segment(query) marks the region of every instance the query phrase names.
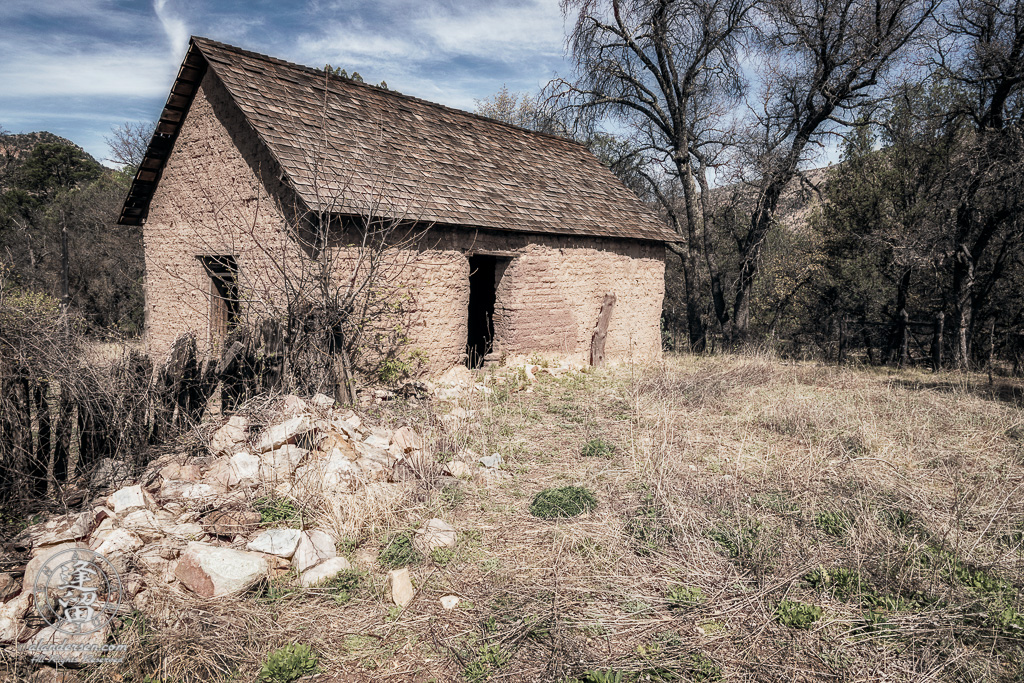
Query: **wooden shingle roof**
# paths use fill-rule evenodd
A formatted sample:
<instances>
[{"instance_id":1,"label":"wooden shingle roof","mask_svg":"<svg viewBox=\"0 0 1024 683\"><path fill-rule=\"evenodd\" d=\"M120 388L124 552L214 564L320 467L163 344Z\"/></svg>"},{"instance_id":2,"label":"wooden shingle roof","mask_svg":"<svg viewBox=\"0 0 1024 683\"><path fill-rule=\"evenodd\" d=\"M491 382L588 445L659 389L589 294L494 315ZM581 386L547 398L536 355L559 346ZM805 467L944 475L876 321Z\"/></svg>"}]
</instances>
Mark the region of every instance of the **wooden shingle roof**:
<instances>
[{"instance_id":1,"label":"wooden shingle roof","mask_svg":"<svg viewBox=\"0 0 1024 683\"><path fill-rule=\"evenodd\" d=\"M213 71L284 172L287 181L310 209L345 215L379 214L447 225L540 233L600 236L662 241L678 239L652 212L582 145L565 139L529 131L486 118L194 36L150 149L156 155L142 164L120 220L129 223L142 221L163 165L188 106L180 96L191 98L206 67Z\"/></svg>"}]
</instances>

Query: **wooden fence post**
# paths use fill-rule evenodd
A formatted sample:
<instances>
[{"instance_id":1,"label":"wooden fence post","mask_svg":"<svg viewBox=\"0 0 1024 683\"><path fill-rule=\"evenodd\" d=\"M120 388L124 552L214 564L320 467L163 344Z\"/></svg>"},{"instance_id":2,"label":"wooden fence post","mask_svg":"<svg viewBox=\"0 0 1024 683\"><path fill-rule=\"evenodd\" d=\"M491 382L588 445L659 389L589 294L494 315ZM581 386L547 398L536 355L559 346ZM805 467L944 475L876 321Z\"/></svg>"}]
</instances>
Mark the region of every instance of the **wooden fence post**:
<instances>
[{"instance_id":1,"label":"wooden fence post","mask_svg":"<svg viewBox=\"0 0 1024 683\"><path fill-rule=\"evenodd\" d=\"M909 362L909 316L906 309L901 309L899 313L898 342L899 340L899 354L898 367L903 368L907 366Z\"/></svg>"},{"instance_id":2,"label":"wooden fence post","mask_svg":"<svg viewBox=\"0 0 1024 683\"><path fill-rule=\"evenodd\" d=\"M847 320L845 315L839 320L839 337L837 358L837 362L839 365L843 365L846 359L847 345Z\"/></svg>"},{"instance_id":3,"label":"wooden fence post","mask_svg":"<svg viewBox=\"0 0 1024 683\"><path fill-rule=\"evenodd\" d=\"M944 313L940 310L936 316L934 321L933 334L931 349L931 356L933 372L937 372L941 369L943 360L943 343Z\"/></svg>"}]
</instances>

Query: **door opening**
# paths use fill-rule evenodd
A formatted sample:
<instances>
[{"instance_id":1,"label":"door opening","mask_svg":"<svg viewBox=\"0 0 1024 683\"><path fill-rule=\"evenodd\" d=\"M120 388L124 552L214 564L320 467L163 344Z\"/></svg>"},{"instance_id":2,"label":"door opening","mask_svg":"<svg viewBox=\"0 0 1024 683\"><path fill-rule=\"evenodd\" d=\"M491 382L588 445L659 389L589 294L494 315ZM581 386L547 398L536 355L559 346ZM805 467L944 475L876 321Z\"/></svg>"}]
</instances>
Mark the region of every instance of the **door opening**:
<instances>
[{"instance_id":1,"label":"door opening","mask_svg":"<svg viewBox=\"0 0 1024 683\"><path fill-rule=\"evenodd\" d=\"M482 367L487 357L494 349L494 315L497 287L509 259L488 255L476 254L469 257L470 274L469 278L470 292L468 310L467 346L467 366L472 369Z\"/></svg>"},{"instance_id":2,"label":"door opening","mask_svg":"<svg viewBox=\"0 0 1024 683\"><path fill-rule=\"evenodd\" d=\"M228 334L238 322L239 306L237 280L238 267L235 256L201 256L200 259L210 279L209 297L210 301L209 316L209 340L212 348L220 348Z\"/></svg>"}]
</instances>

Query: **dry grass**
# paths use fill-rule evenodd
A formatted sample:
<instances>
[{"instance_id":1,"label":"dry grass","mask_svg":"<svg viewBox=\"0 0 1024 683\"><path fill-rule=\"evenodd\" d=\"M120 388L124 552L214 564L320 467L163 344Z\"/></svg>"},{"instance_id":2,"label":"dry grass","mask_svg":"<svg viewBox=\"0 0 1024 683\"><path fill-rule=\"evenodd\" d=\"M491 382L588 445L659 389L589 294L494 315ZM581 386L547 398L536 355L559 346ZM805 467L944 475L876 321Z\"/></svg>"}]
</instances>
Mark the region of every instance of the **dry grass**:
<instances>
[{"instance_id":1,"label":"dry grass","mask_svg":"<svg viewBox=\"0 0 1024 683\"><path fill-rule=\"evenodd\" d=\"M991 390L981 378L787 364L765 357L668 357L660 367L628 367L555 379L543 373L530 393L491 381L494 394L473 394L463 405L478 412L469 424L446 430L431 407L392 406L381 419L419 426L438 455L467 447L479 454L502 453L504 476L420 483L396 500L381 501L368 491L354 513L323 505L316 511L349 539L342 549L368 574L347 603L323 592L301 592L281 582L232 603L175 605L168 620L121 634L135 644L136 682L145 667L169 681L253 680L266 653L288 642L307 643L319 653L323 681L546 681L595 680L594 672L622 671L624 680L1020 681L1022 646L1024 415L1008 390ZM460 529L459 545L412 568L418 595L404 611L389 605L376 554L390 534L406 531L437 515ZM571 485L587 487L599 500L596 510L570 519L541 520L529 514L529 504L539 490ZM581 446L597 437L617 446L609 457L580 457ZM821 618L798 622L789 602L821 607ZM448 593L461 597L459 607L445 612L437 600ZM109 680L112 671L97 671L93 680Z\"/></svg>"}]
</instances>

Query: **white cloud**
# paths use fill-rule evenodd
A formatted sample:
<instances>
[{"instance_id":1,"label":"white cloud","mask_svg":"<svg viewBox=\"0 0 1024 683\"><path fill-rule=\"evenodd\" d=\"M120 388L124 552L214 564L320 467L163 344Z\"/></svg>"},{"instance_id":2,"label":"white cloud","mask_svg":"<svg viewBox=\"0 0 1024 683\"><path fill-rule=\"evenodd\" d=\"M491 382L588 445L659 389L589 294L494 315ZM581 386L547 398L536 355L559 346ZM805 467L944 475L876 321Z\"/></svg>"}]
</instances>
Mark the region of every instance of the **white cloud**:
<instances>
[{"instance_id":1,"label":"white cloud","mask_svg":"<svg viewBox=\"0 0 1024 683\"><path fill-rule=\"evenodd\" d=\"M137 50L99 46L93 49L45 50L32 49L26 46L0 42L0 52L10 55L5 61L4 69L0 71L0 90L9 98L45 96L150 96L166 93L174 76L176 64L164 55L153 55L142 49Z\"/></svg>"},{"instance_id":2,"label":"white cloud","mask_svg":"<svg viewBox=\"0 0 1024 683\"><path fill-rule=\"evenodd\" d=\"M154 0L153 5L154 10L163 30L169 41L172 54L178 54L183 52L190 36L189 32L183 19L173 14L167 7L167 0Z\"/></svg>"},{"instance_id":3,"label":"white cloud","mask_svg":"<svg viewBox=\"0 0 1024 683\"><path fill-rule=\"evenodd\" d=\"M451 55L464 55L508 61L518 60L525 56L534 59L560 55L562 51L563 33L562 15L557 2L546 0L531 5L515 7L476 7L473 12L453 16L436 12L426 18L415 22L416 29L429 36L440 50Z\"/></svg>"}]
</instances>

